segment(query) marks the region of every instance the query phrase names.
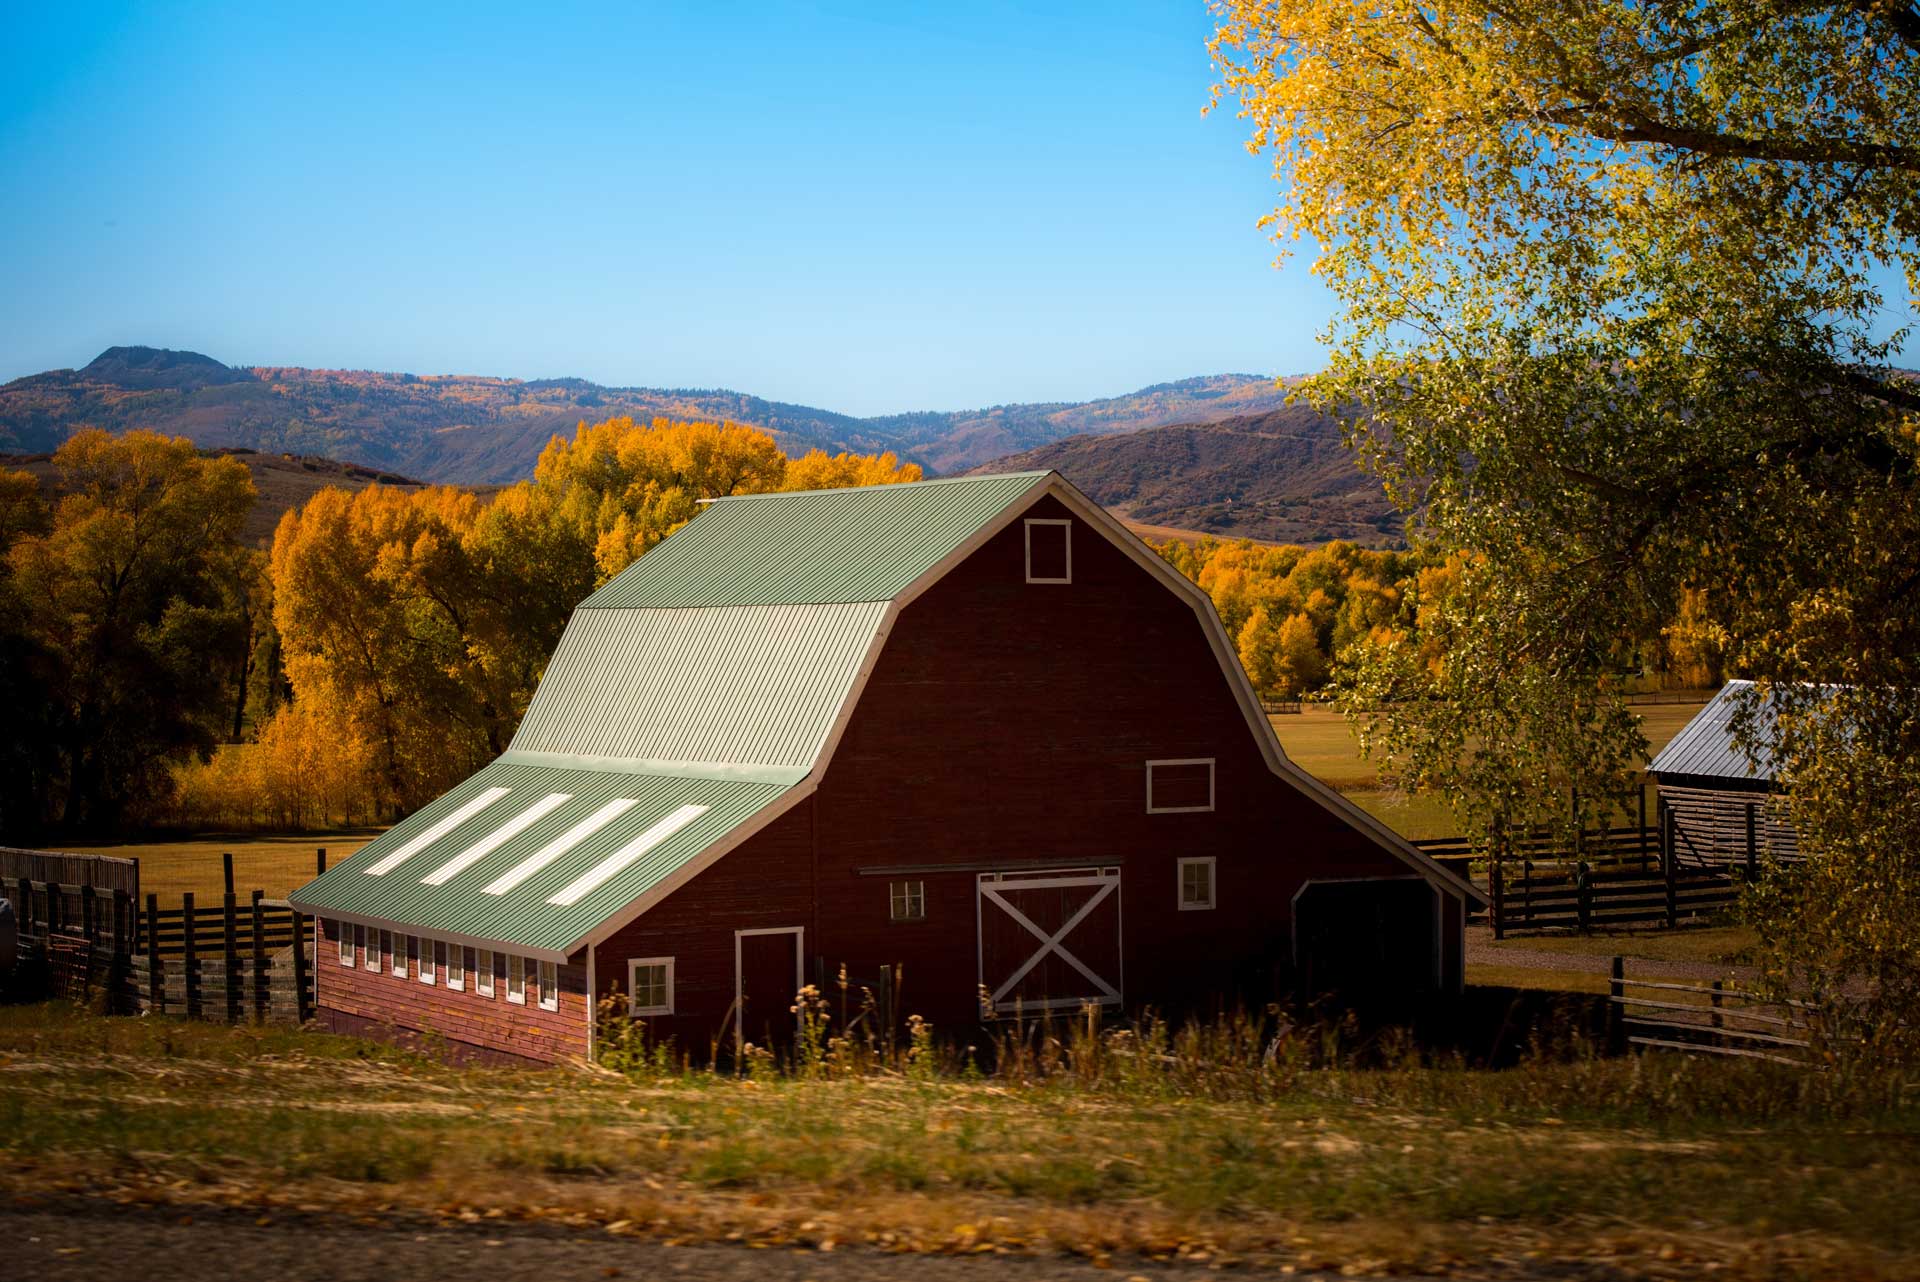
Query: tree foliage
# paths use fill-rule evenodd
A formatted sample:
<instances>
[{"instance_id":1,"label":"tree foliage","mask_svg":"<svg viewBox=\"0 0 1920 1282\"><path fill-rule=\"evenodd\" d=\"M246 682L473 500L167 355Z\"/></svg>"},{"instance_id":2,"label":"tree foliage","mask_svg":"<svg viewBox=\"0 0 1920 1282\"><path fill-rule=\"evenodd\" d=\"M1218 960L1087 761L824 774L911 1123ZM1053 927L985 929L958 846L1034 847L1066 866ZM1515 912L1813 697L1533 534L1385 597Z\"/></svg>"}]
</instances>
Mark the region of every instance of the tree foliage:
<instances>
[{"instance_id":1,"label":"tree foliage","mask_svg":"<svg viewBox=\"0 0 1920 1282\"><path fill-rule=\"evenodd\" d=\"M1383 645L1349 674L1352 702L1374 745L1406 778L1446 790L1477 828L1559 818L1571 783L1590 811L1629 782L1640 730L1618 695L1628 639L1683 619L1672 641L1785 697L1825 686L1823 730L1776 733L1807 861L1756 902L1773 972L1838 976L1883 1026L1920 1027L1920 827L1911 807L1870 802L1920 790L1920 393L1891 363L1911 315L1911 297L1891 305L1878 283L1891 264L1912 296L1920 278L1920 14L1901 0L1548 0L1521 8L1476 0L1227 0L1214 47L1221 79L1282 181L1275 231L1316 242L1315 269L1340 300L1330 367L1309 395L1347 415L1351 439L1429 541L1460 553L1455 582L1431 610L1437 662Z\"/></svg>"},{"instance_id":2,"label":"tree foliage","mask_svg":"<svg viewBox=\"0 0 1920 1282\"><path fill-rule=\"evenodd\" d=\"M5 538L5 579L0 585L0 691L9 697L8 778L0 819L10 831L33 832L52 822L76 830L109 828L169 789L168 763L212 746L226 724L233 663L248 644L246 628L226 586L250 575L251 563L234 541L254 494L247 470L233 459L199 458L190 442L138 431L119 438L84 430L64 444L53 458L62 495L49 511L31 478L16 472L0 483L0 538Z\"/></svg>"}]
</instances>

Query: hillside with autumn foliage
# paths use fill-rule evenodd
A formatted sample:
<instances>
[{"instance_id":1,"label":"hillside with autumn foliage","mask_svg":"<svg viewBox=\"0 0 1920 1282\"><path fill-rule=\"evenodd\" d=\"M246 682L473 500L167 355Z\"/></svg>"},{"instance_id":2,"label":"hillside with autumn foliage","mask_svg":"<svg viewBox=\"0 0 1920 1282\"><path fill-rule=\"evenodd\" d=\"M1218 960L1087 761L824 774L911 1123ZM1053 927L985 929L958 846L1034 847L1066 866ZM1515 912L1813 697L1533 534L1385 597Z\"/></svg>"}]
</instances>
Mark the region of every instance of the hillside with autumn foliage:
<instances>
[{"instance_id":1,"label":"hillside with autumn foliage","mask_svg":"<svg viewBox=\"0 0 1920 1282\"><path fill-rule=\"evenodd\" d=\"M1090 402L1001 405L980 410L918 412L861 418L720 389L612 388L575 378L528 380L472 375L431 375L286 367L232 367L197 353L116 346L84 367L28 376L0 386L0 452L51 453L83 425L119 432L139 429L186 437L198 445L337 459L442 484L507 484L529 477L547 441L584 423L620 416L746 423L769 433L787 454L890 451L939 475L964 470L995 457L1080 433L1108 434L1257 412L1280 405L1284 393L1271 377L1220 375L1148 387L1129 395Z\"/></svg>"}]
</instances>

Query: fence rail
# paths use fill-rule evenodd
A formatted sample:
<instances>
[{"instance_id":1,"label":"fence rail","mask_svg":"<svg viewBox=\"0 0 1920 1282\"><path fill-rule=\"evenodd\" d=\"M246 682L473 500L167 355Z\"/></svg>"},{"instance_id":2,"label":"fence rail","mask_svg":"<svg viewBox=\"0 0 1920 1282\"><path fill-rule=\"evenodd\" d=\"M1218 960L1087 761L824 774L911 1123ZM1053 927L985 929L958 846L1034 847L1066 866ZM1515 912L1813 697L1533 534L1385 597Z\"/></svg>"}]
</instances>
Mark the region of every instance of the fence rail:
<instances>
[{"instance_id":1,"label":"fence rail","mask_svg":"<svg viewBox=\"0 0 1920 1282\"><path fill-rule=\"evenodd\" d=\"M1664 980L1637 980L1626 977L1624 958L1615 955L1611 965L1609 990L1611 1039L1619 1051L1634 1046L1705 1055L1758 1059L1803 1068L1813 1064L1809 1020L1815 1009L1799 1002L1774 1002L1746 990L1728 987L1721 979L1705 984L1687 984Z\"/></svg>"}]
</instances>

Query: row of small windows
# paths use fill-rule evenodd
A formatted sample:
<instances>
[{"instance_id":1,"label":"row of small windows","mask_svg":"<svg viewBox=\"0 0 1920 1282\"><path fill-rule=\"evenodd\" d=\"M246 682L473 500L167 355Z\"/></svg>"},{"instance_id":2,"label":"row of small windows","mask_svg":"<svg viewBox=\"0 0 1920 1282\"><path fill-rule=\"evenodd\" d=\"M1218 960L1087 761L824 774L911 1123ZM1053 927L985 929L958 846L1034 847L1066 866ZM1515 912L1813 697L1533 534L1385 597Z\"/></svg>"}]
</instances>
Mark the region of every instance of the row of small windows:
<instances>
[{"instance_id":1,"label":"row of small windows","mask_svg":"<svg viewBox=\"0 0 1920 1282\"><path fill-rule=\"evenodd\" d=\"M506 1002L518 1005L528 1004L530 993L539 1009L557 1010L559 994L556 963L481 949L355 924L338 924L338 963L347 969L362 966L371 974L387 970L395 977L406 978L411 971L421 984L434 985L443 980L448 990L466 991L470 976L474 994L493 999L503 982Z\"/></svg>"}]
</instances>

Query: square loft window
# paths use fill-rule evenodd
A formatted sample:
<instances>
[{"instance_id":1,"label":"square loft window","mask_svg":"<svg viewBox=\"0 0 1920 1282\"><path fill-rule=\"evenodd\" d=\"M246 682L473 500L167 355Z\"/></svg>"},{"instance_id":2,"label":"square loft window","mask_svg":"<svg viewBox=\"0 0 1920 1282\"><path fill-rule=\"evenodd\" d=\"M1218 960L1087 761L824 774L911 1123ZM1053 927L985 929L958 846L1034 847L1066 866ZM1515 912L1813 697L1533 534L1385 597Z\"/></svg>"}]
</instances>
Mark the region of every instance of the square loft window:
<instances>
[{"instance_id":1,"label":"square loft window","mask_svg":"<svg viewBox=\"0 0 1920 1282\"><path fill-rule=\"evenodd\" d=\"M1177 813L1211 811L1215 808L1214 759L1149 760L1146 764L1147 787L1146 808L1148 814Z\"/></svg>"},{"instance_id":2,"label":"square loft window","mask_svg":"<svg viewBox=\"0 0 1920 1282\"><path fill-rule=\"evenodd\" d=\"M1215 905L1215 857L1193 857L1178 859L1179 899L1178 908L1183 911L1213 909Z\"/></svg>"},{"instance_id":3,"label":"square loft window","mask_svg":"<svg viewBox=\"0 0 1920 1282\"><path fill-rule=\"evenodd\" d=\"M674 959L669 957L635 959L630 964L630 1013L634 1016L660 1016L673 1014L673 991Z\"/></svg>"},{"instance_id":4,"label":"square loft window","mask_svg":"<svg viewBox=\"0 0 1920 1282\"><path fill-rule=\"evenodd\" d=\"M1032 584L1067 584L1071 582L1071 521L1066 519L1048 519L1034 518L1025 520L1026 562L1026 582Z\"/></svg>"},{"instance_id":5,"label":"square loft window","mask_svg":"<svg viewBox=\"0 0 1920 1282\"><path fill-rule=\"evenodd\" d=\"M924 880L906 881L894 881L889 883L890 919L895 922L921 921L926 919Z\"/></svg>"}]
</instances>

